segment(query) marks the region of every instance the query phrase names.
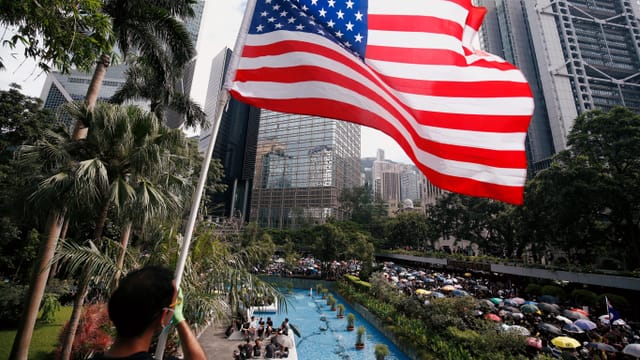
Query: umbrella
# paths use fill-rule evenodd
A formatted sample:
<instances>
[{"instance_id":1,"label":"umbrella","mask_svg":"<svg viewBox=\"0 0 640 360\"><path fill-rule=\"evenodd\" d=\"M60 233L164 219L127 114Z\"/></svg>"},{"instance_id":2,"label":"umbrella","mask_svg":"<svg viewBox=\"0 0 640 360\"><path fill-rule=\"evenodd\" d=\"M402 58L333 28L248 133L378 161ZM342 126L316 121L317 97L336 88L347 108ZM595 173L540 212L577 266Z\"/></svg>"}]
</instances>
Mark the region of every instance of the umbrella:
<instances>
[{"instance_id":1,"label":"umbrella","mask_svg":"<svg viewBox=\"0 0 640 360\"><path fill-rule=\"evenodd\" d=\"M579 319L574 322L574 324L578 327L582 329L582 330L589 331L593 330L597 328L597 325L593 322L589 320L583 319Z\"/></svg>"},{"instance_id":2,"label":"umbrella","mask_svg":"<svg viewBox=\"0 0 640 360\"><path fill-rule=\"evenodd\" d=\"M610 318L608 314L606 315L602 315L598 317L598 319L602 324L607 325L609 324L610 320Z\"/></svg>"},{"instance_id":3,"label":"umbrella","mask_svg":"<svg viewBox=\"0 0 640 360\"><path fill-rule=\"evenodd\" d=\"M444 279L444 284L447 285L453 285L453 280L451 279L446 279L445 281Z\"/></svg>"},{"instance_id":4,"label":"umbrella","mask_svg":"<svg viewBox=\"0 0 640 360\"><path fill-rule=\"evenodd\" d=\"M472 274L468 272L463 274L465 275L463 276L467 277L471 277L472 275Z\"/></svg>"},{"instance_id":5,"label":"umbrella","mask_svg":"<svg viewBox=\"0 0 640 360\"><path fill-rule=\"evenodd\" d=\"M529 330L526 328L522 326L517 325L513 325L507 327L506 332L517 335L528 336L531 334Z\"/></svg>"},{"instance_id":6,"label":"umbrella","mask_svg":"<svg viewBox=\"0 0 640 360\"><path fill-rule=\"evenodd\" d=\"M430 295L432 292L428 290L424 289L418 289L414 292L418 295Z\"/></svg>"},{"instance_id":7,"label":"umbrella","mask_svg":"<svg viewBox=\"0 0 640 360\"><path fill-rule=\"evenodd\" d=\"M539 323L538 325L538 329L545 332L556 335L562 335L562 331L557 327L551 324L547 323Z\"/></svg>"},{"instance_id":8,"label":"umbrella","mask_svg":"<svg viewBox=\"0 0 640 360\"><path fill-rule=\"evenodd\" d=\"M504 305L516 307L520 306L521 305L515 302L511 299L505 299L503 302Z\"/></svg>"},{"instance_id":9,"label":"umbrella","mask_svg":"<svg viewBox=\"0 0 640 360\"><path fill-rule=\"evenodd\" d=\"M485 315L485 318L492 321L499 322L502 320L498 315L491 313L489 313Z\"/></svg>"},{"instance_id":10,"label":"umbrella","mask_svg":"<svg viewBox=\"0 0 640 360\"><path fill-rule=\"evenodd\" d=\"M502 299L498 298L493 298L489 299L492 303L496 305L500 305L502 303Z\"/></svg>"},{"instance_id":11,"label":"umbrella","mask_svg":"<svg viewBox=\"0 0 640 360\"><path fill-rule=\"evenodd\" d=\"M487 286L483 285L480 285L476 286L476 288L478 291L489 291L489 288Z\"/></svg>"},{"instance_id":12,"label":"umbrella","mask_svg":"<svg viewBox=\"0 0 640 360\"><path fill-rule=\"evenodd\" d=\"M431 293L431 296L435 298L442 298L446 297L443 293L434 291L434 292Z\"/></svg>"},{"instance_id":13,"label":"umbrella","mask_svg":"<svg viewBox=\"0 0 640 360\"><path fill-rule=\"evenodd\" d=\"M550 295L543 295L537 298L539 302L544 302L552 304L556 304L558 301L559 300L555 297Z\"/></svg>"},{"instance_id":14,"label":"umbrella","mask_svg":"<svg viewBox=\"0 0 640 360\"><path fill-rule=\"evenodd\" d=\"M287 335L280 334L282 335L276 335L276 339L275 341L281 345L281 346L291 348L295 345L294 344L293 338Z\"/></svg>"},{"instance_id":15,"label":"umbrella","mask_svg":"<svg viewBox=\"0 0 640 360\"><path fill-rule=\"evenodd\" d=\"M538 349L542 349L542 340L534 337L528 337L526 340L526 344L531 347Z\"/></svg>"},{"instance_id":16,"label":"umbrella","mask_svg":"<svg viewBox=\"0 0 640 360\"><path fill-rule=\"evenodd\" d=\"M517 308L512 306L505 306L501 308L503 309L510 312L515 313L519 313L521 312L520 309Z\"/></svg>"},{"instance_id":17,"label":"umbrella","mask_svg":"<svg viewBox=\"0 0 640 360\"><path fill-rule=\"evenodd\" d=\"M573 321L563 316L559 315L558 314L555 318L560 321L564 322L566 324L573 324Z\"/></svg>"},{"instance_id":18,"label":"umbrella","mask_svg":"<svg viewBox=\"0 0 640 360\"><path fill-rule=\"evenodd\" d=\"M567 331L566 332L575 334L584 333L583 329L574 324L565 324L562 328L563 331Z\"/></svg>"},{"instance_id":19,"label":"umbrella","mask_svg":"<svg viewBox=\"0 0 640 360\"><path fill-rule=\"evenodd\" d=\"M553 338L551 341L554 345L560 348L567 349L573 349L577 348L581 346L581 343L575 339L574 339L570 337L562 336L558 336L560 337Z\"/></svg>"},{"instance_id":20,"label":"umbrella","mask_svg":"<svg viewBox=\"0 0 640 360\"><path fill-rule=\"evenodd\" d=\"M509 299L519 305L521 305L525 304L525 299L519 297L515 297L511 299Z\"/></svg>"},{"instance_id":21,"label":"umbrella","mask_svg":"<svg viewBox=\"0 0 640 360\"><path fill-rule=\"evenodd\" d=\"M558 306L559 305L546 303L542 302L544 303L538 303L537 305L540 310L550 313L560 313L560 310Z\"/></svg>"},{"instance_id":22,"label":"umbrella","mask_svg":"<svg viewBox=\"0 0 640 360\"><path fill-rule=\"evenodd\" d=\"M446 285L441 288L442 291L446 291L447 292L455 290L455 288L451 285Z\"/></svg>"},{"instance_id":23,"label":"umbrella","mask_svg":"<svg viewBox=\"0 0 640 360\"><path fill-rule=\"evenodd\" d=\"M516 319L519 320L524 319L524 314L520 313L510 313L509 315L512 319Z\"/></svg>"},{"instance_id":24,"label":"umbrella","mask_svg":"<svg viewBox=\"0 0 640 360\"><path fill-rule=\"evenodd\" d=\"M562 315L570 319L575 319L573 320L582 319L588 319L588 317L579 312L577 312L569 310L564 310L562 313Z\"/></svg>"},{"instance_id":25,"label":"umbrella","mask_svg":"<svg viewBox=\"0 0 640 360\"><path fill-rule=\"evenodd\" d=\"M621 319L617 319L613 321L612 325L616 325L621 326L627 325L625 321Z\"/></svg>"},{"instance_id":26,"label":"umbrella","mask_svg":"<svg viewBox=\"0 0 640 360\"><path fill-rule=\"evenodd\" d=\"M576 312L588 317L589 315L588 311L578 308L571 308L570 311Z\"/></svg>"},{"instance_id":27,"label":"umbrella","mask_svg":"<svg viewBox=\"0 0 640 360\"><path fill-rule=\"evenodd\" d=\"M538 307L534 305L530 304L525 304L520 307L520 311L523 313L528 314L538 313L540 311Z\"/></svg>"},{"instance_id":28,"label":"umbrella","mask_svg":"<svg viewBox=\"0 0 640 360\"><path fill-rule=\"evenodd\" d=\"M457 289L452 292L453 297L454 296L459 297L469 296L469 293L463 290Z\"/></svg>"},{"instance_id":29,"label":"umbrella","mask_svg":"<svg viewBox=\"0 0 640 360\"><path fill-rule=\"evenodd\" d=\"M638 358L640 358L640 344L636 343L632 344L629 344L621 351L625 354Z\"/></svg>"},{"instance_id":30,"label":"umbrella","mask_svg":"<svg viewBox=\"0 0 640 360\"><path fill-rule=\"evenodd\" d=\"M604 343L590 342L592 343L588 343L587 347L588 346L595 349L602 350L606 352L618 352L618 350L614 347L610 345Z\"/></svg>"},{"instance_id":31,"label":"umbrella","mask_svg":"<svg viewBox=\"0 0 640 360\"><path fill-rule=\"evenodd\" d=\"M493 310L495 309L495 305L489 300L487 299L483 299L478 301L478 304L481 308Z\"/></svg>"}]
</instances>

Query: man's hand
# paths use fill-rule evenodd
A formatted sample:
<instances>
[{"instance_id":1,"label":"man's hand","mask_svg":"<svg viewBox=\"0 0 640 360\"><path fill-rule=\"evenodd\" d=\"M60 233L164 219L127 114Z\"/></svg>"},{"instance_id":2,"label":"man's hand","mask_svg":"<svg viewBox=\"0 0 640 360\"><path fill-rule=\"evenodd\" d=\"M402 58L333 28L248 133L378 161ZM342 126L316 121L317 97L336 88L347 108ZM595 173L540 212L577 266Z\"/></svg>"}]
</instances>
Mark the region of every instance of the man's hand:
<instances>
[{"instance_id":1,"label":"man's hand","mask_svg":"<svg viewBox=\"0 0 640 360\"><path fill-rule=\"evenodd\" d=\"M182 321L185 320L183 313L183 294L181 289L178 290L178 295L176 299L176 304L173 313L172 322L176 325Z\"/></svg>"}]
</instances>

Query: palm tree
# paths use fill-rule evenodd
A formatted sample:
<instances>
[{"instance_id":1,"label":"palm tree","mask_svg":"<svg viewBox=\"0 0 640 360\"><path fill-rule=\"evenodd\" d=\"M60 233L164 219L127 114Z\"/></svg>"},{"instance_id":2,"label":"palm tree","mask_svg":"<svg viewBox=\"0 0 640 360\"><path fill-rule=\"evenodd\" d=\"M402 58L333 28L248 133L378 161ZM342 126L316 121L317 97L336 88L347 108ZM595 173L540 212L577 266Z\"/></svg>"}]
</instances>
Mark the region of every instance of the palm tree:
<instances>
[{"instance_id":1,"label":"palm tree","mask_svg":"<svg viewBox=\"0 0 640 360\"><path fill-rule=\"evenodd\" d=\"M98 201L100 193L104 191L107 184L103 176L105 172L101 164L90 159L86 160L77 160L83 144L68 141L68 135L48 131L45 138L30 146L23 146L20 151L21 161L41 164L43 174L49 174L49 176L41 180L37 189L29 198L36 209L47 209L49 216L47 224L47 239L42 242L36 262L27 296L27 303L12 348L10 359L27 359L29 346L32 336L39 308L43 295L59 236L63 226L65 214L71 211L81 203L85 205L94 204Z\"/></svg>"},{"instance_id":2,"label":"palm tree","mask_svg":"<svg viewBox=\"0 0 640 360\"><path fill-rule=\"evenodd\" d=\"M167 130L153 114L145 112L135 106L123 106L99 103L91 113L86 105L76 104L68 106L68 112L77 119L87 114L91 114L91 131L84 142L87 152L94 155L93 161L103 164L108 185L100 197L100 214L94 230L93 238L100 247L104 225L111 207L120 217L124 217L123 225L121 257L124 256L132 223L133 206L144 223L148 218L164 215L172 209L177 209L180 201L169 191L154 183L165 168L170 168L169 163L186 153L186 142L180 130ZM67 333L64 339L62 359L66 360L70 358L73 343L89 283L92 276L89 263L82 274ZM117 265L116 278L123 267Z\"/></svg>"},{"instance_id":3,"label":"palm tree","mask_svg":"<svg viewBox=\"0 0 640 360\"><path fill-rule=\"evenodd\" d=\"M111 102L121 104L129 100L145 99L150 101L150 110L160 119L164 119L169 109L185 116L185 126L190 127L200 126L204 127L207 126L206 115L200 106L191 100L189 96L177 90L176 84L180 79L182 73L178 71L167 73L160 68L156 67L144 58L141 58L129 67L126 72L127 76L127 80L123 85L110 99Z\"/></svg>"},{"instance_id":4,"label":"palm tree","mask_svg":"<svg viewBox=\"0 0 640 360\"><path fill-rule=\"evenodd\" d=\"M125 60L131 56L139 56L144 58L161 72L168 74L183 67L195 54L194 46L181 20L194 16L192 7L197 0L105 0L103 6L103 12L112 19L111 23L116 45ZM86 95L85 101L90 110L95 106L105 74L111 62L111 55L103 54L98 61ZM77 140L86 137L89 124L77 120L72 137Z\"/></svg>"}]
</instances>

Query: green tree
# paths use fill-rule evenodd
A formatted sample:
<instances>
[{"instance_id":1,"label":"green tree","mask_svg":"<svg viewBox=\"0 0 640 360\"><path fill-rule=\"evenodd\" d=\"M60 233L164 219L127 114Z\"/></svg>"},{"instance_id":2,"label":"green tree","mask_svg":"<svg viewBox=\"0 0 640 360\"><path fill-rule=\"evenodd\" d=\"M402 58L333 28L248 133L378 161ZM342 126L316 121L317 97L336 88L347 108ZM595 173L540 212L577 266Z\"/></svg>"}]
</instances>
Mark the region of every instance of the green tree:
<instances>
[{"instance_id":1,"label":"green tree","mask_svg":"<svg viewBox=\"0 0 640 360\"><path fill-rule=\"evenodd\" d=\"M176 78L168 75L176 72L181 73L184 66L195 54L194 46L181 19L186 19L194 15L192 7L196 0L179 0L175 1L155 0L137 0L131 1L107 0L102 2L102 11L109 16L116 45L125 59L134 55L151 66L167 80ZM111 62L111 56L106 52L99 57L85 100L90 110L95 106L105 74ZM73 139L82 139L86 137L88 125L77 120L73 135Z\"/></svg>"},{"instance_id":2,"label":"green tree","mask_svg":"<svg viewBox=\"0 0 640 360\"><path fill-rule=\"evenodd\" d=\"M387 244L400 245L407 245L415 247L426 247L429 239L429 227L425 214L421 212L404 212L399 214L396 218L390 218L386 225L385 234Z\"/></svg>"},{"instance_id":3,"label":"green tree","mask_svg":"<svg viewBox=\"0 0 640 360\"><path fill-rule=\"evenodd\" d=\"M9 39L3 41L3 45L13 49L24 46L23 56L38 61L38 66L45 71L55 68L65 73L69 72L73 68L88 70L93 67L95 59L101 54L111 52L113 41L110 18L108 14L102 12L103 1L97 0L83 0L11 1L0 1L0 24L15 29L15 34ZM0 58L0 69L5 68Z\"/></svg>"}]
</instances>

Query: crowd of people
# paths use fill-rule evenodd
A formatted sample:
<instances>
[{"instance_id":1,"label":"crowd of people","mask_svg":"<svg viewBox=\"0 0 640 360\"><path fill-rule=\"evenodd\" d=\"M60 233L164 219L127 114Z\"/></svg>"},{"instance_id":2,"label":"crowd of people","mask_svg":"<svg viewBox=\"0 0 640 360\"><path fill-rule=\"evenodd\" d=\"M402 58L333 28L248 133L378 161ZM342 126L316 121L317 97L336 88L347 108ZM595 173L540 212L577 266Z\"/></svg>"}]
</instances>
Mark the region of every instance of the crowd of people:
<instances>
[{"instance_id":1,"label":"crowd of people","mask_svg":"<svg viewBox=\"0 0 640 360\"><path fill-rule=\"evenodd\" d=\"M227 331L227 336L232 336L235 331L240 332L244 340L244 344L239 344L233 355L233 360L242 360L254 358L264 358L268 359L289 358L289 350L288 343L290 327L288 317L283 321L279 327L275 328L270 316L266 320L252 316L249 320L231 327Z\"/></svg>"},{"instance_id":2,"label":"crowd of people","mask_svg":"<svg viewBox=\"0 0 640 360\"><path fill-rule=\"evenodd\" d=\"M389 262L383 264L383 277L408 296L414 296L427 305L435 298L444 297L473 296L478 305L473 315L496 323L496 330L521 335L533 358L538 353L545 353L556 358L571 359L640 359L640 332L637 324L621 318L612 304L607 301L608 314L591 314L589 308L580 304L563 303L556 297L545 295L525 299L520 288L508 281L497 281L478 273L468 273L458 274L439 271L434 273L428 269L412 269Z\"/></svg>"}]
</instances>

